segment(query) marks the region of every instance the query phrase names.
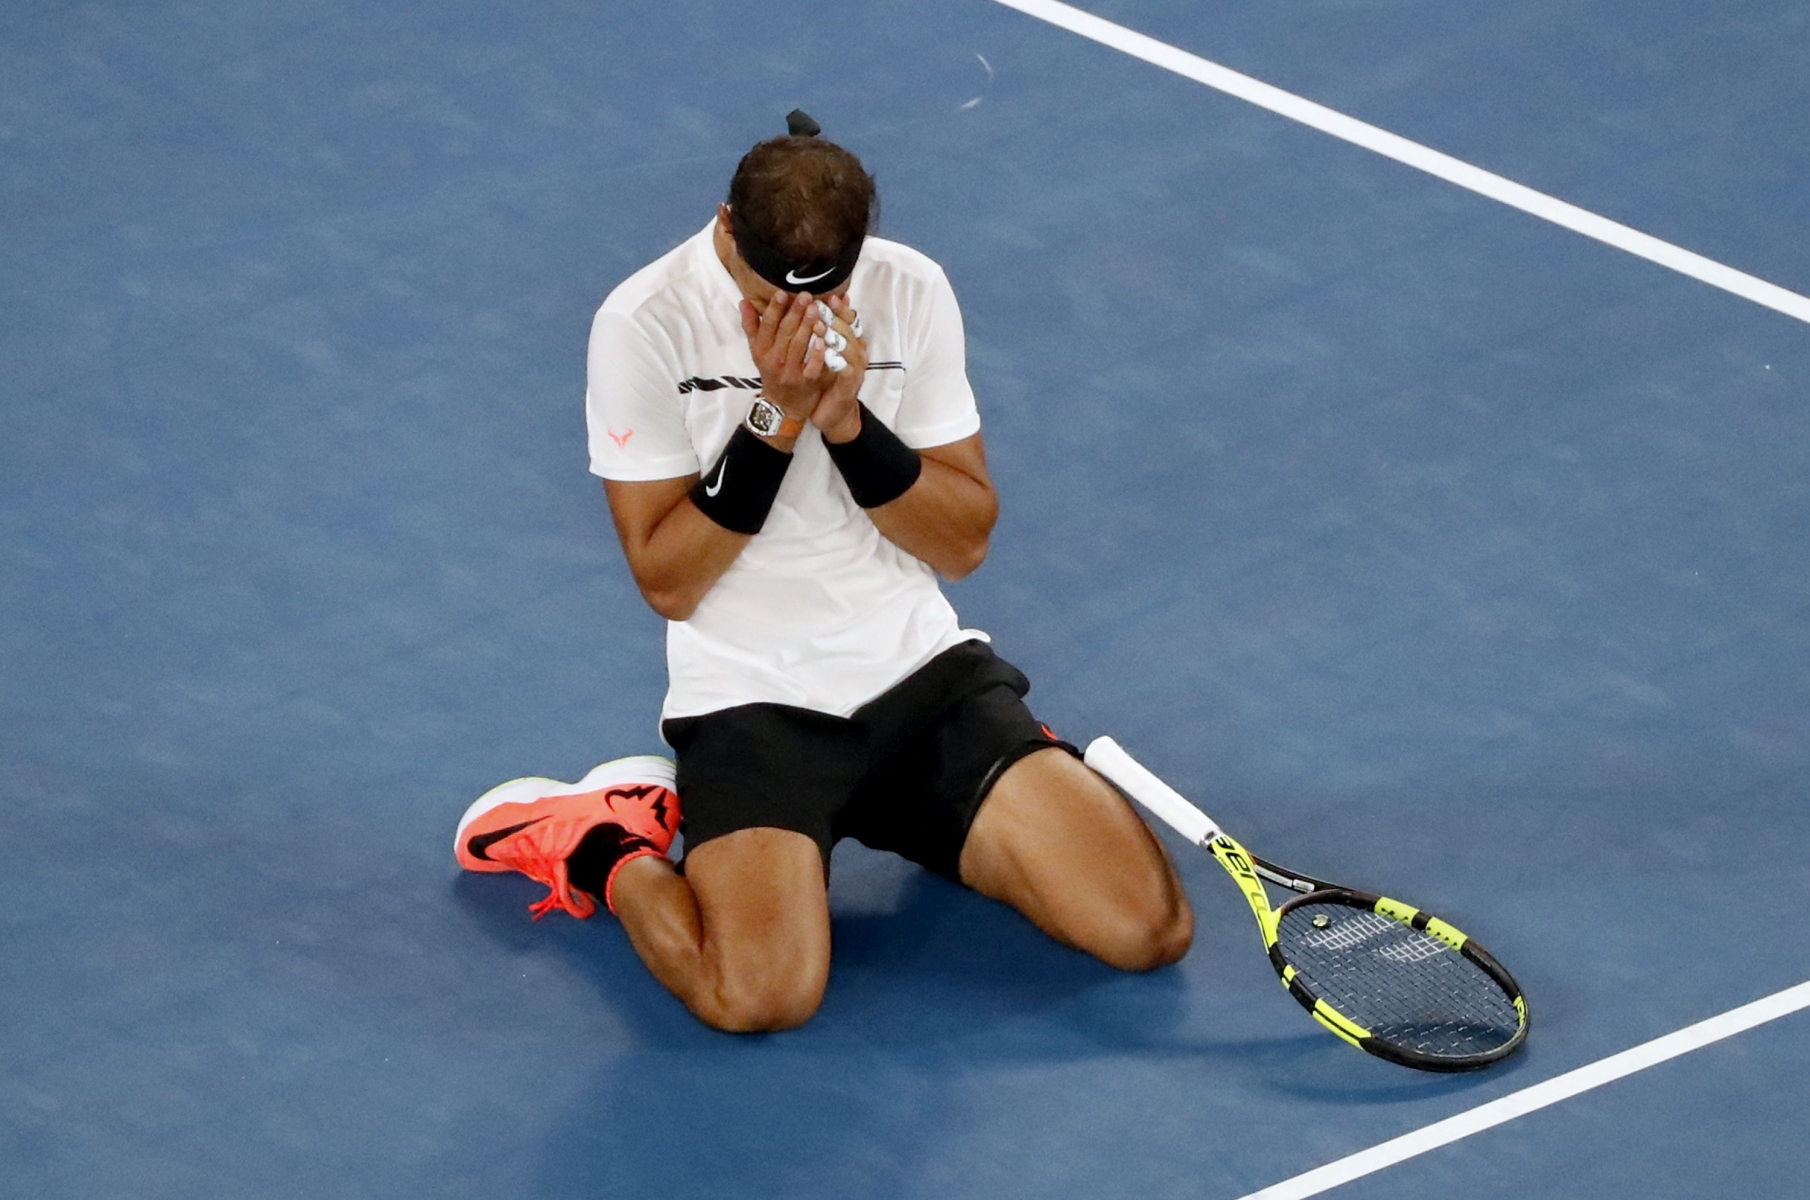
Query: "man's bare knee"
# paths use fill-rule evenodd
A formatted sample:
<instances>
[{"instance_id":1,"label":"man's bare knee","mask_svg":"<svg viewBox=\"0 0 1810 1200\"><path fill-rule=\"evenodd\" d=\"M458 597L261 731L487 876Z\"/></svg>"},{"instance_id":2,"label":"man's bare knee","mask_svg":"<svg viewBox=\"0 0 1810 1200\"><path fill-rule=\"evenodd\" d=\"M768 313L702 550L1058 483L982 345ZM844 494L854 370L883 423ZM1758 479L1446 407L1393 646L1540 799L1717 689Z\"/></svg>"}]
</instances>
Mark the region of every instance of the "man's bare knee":
<instances>
[{"instance_id":1,"label":"man's bare knee","mask_svg":"<svg viewBox=\"0 0 1810 1200\"><path fill-rule=\"evenodd\" d=\"M821 982L804 979L769 979L727 980L717 988L707 1004L694 1011L706 1023L720 1030L737 1033L774 1032L795 1028L809 1020L820 1006L824 989Z\"/></svg>"},{"instance_id":2,"label":"man's bare knee","mask_svg":"<svg viewBox=\"0 0 1810 1200\"><path fill-rule=\"evenodd\" d=\"M1194 925L1192 909L1184 896L1172 892L1157 902L1126 907L1094 952L1101 960L1118 969L1137 972L1150 971L1179 961L1191 948Z\"/></svg>"},{"instance_id":3,"label":"man's bare knee","mask_svg":"<svg viewBox=\"0 0 1810 1200\"><path fill-rule=\"evenodd\" d=\"M712 1027L733 1033L791 1029L807 1021L819 1006L827 981L831 949L823 863L817 843L802 834L776 828L752 827L709 841L691 852L686 879L697 897L700 916L684 971L670 985L696 1016Z\"/></svg>"}]
</instances>

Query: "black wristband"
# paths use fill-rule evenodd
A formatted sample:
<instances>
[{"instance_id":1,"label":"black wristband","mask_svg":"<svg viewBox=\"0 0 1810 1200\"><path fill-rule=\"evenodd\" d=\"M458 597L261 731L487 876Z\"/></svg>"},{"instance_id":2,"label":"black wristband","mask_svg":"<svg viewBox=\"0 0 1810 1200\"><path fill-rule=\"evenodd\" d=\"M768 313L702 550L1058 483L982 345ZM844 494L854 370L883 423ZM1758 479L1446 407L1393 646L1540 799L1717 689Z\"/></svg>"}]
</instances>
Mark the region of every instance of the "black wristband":
<instances>
[{"instance_id":1,"label":"black wristband","mask_svg":"<svg viewBox=\"0 0 1810 1200\"><path fill-rule=\"evenodd\" d=\"M856 503L864 509L876 508L901 496L917 481L922 470L922 461L917 451L910 448L863 404L858 401L862 422L860 433L847 443L824 443L832 460L842 475Z\"/></svg>"},{"instance_id":2,"label":"black wristband","mask_svg":"<svg viewBox=\"0 0 1810 1200\"><path fill-rule=\"evenodd\" d=\"M689 493L692 502L715 523L733 532L752 535L761 531L793 456L770 445L744 426L738 426L712 471L698 480Z\"/></svg>"}]
</instances>

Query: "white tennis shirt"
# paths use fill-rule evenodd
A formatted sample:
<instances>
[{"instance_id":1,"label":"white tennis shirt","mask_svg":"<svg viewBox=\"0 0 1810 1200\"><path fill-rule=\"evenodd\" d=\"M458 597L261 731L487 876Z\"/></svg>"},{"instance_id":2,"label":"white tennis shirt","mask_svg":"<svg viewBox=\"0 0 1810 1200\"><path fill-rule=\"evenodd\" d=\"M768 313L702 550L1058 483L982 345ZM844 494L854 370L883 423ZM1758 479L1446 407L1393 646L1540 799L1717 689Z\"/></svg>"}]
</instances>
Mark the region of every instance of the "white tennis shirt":
<instances>
[{"instance_id":1,"label":"white tennis shirt","mask_svg":"<svg viewBox=\"0 0 1810 1200\"><path fill-rule=\"evenodd\" d=\"M947 648L985 633L963 629L929 566L886 540L851 497L814 427L807 424L766 523L686 621L667 623L668 688L662 718L692 716L755 702L771 702L846 716ZM713 224L617 286L595 316L589 343L586 406L591 471L607 480L648 481L697 474L714 463L757 395L759 381L738 310L742 294L713 249ZM859 396L872 412L913 449L949 444L979 431L979 416L966 372L963 326L953 292L941 268L923 254L895 242L869 237L851 279L848 298L861 316L871 364Z\"/></svg>"}]
</instances>

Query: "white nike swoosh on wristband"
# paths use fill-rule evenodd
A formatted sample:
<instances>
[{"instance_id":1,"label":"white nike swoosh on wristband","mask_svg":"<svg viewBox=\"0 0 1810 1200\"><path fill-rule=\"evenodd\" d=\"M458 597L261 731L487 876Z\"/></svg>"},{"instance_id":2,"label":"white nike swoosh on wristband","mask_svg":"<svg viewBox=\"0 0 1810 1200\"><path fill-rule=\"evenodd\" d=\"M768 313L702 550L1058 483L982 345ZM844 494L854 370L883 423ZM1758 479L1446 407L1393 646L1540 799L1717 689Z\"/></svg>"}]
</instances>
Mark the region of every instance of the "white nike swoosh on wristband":
<instances>
[{"instance_id":1,"label":"white nike swoosh on wristband","mask_svg":"<svg viewBox=\"0 0 1810 1200\"><path fill-rule=\"evenodd\" d=\"M721 490L726 473L727 461L725 457L719 465L716 480L714 486L707 484L704 489L705 493L708 497L714 498Z\"/></svg>"},{"instance_id":2,"label":"white nike swoosh on wristband","mask_svg":"<svg viewBox=\"0 0 1810 1200\"><path fill-rule=\"evenodd\" d=\"M794 270L789 269L785 277L786 282L793 284L808 284L822 279L835 272L836 267L831 268L814 276L806 277L799 277Z\"/></svg>"}]
</instances>

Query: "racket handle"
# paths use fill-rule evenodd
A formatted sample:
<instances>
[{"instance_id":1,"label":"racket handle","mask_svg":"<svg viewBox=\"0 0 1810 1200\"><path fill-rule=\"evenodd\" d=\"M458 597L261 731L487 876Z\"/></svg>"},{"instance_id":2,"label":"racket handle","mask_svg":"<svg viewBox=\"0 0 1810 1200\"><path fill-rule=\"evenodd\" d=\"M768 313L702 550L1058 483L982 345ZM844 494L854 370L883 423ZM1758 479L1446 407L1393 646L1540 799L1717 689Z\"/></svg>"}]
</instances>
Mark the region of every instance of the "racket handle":
<instances>
[{"instance_id":1,"label":"racket handle","mask_svg":"<svg viewBox=\"0 0 1810 1200\"><path fill-rule=\"evenodd\" d=\"M1084 756L1085 763L1174 829L1191 843L1204 846L1221 833L1218 826L1198 808L1134 759L1110 737L1102 736L1089 743Z\"/></svg>"}]
</instances>

